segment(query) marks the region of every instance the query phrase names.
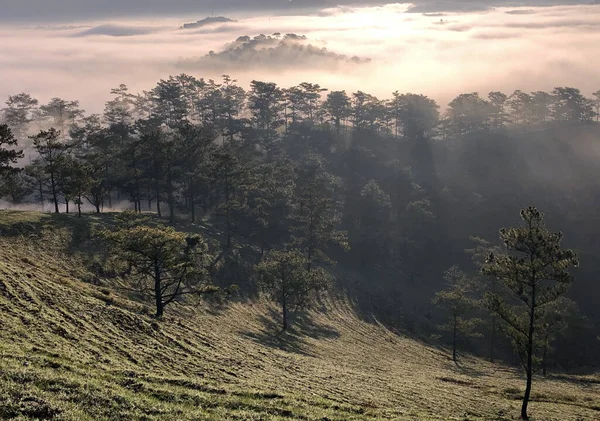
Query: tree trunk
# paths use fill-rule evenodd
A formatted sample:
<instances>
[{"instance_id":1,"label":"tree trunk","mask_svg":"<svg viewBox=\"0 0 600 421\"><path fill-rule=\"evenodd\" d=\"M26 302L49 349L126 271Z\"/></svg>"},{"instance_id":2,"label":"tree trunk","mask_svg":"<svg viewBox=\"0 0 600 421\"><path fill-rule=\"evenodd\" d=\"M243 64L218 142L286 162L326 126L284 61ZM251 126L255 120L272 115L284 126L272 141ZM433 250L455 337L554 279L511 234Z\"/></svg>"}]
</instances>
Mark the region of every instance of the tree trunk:
<instances>
[{"instance_id":1,"label":"tree trunk","mask_svg":"<svg viewBox=\"0 0 600 421\"><path fill-rule=\"evenodd\" d=\"M65 201L66 207L66 213L69 214L69 200L67 200Z\"/></svg>"},{"instance_id":2,"label":"tree trunk","mask_svg":"<svg viewBox=\"0 0 600 421\"><path fill-rule=\"evenodd\" d=\"M156 188L156 204L157 214L159 218L163 216L162 215L160 205L160 194L158 186Z\"/></svg>"},{"instance_id":3,"label":"tree trunk","mask_svg":"<svg viewBox=\"0 0 600 421\"><path fill-rule=\"evenodd\" d=\"M191 196L189 200L191 212L191 222L194 223L196 222L195 205L193 196Z\"/></svg>"},{"instance_id":4,"label":"tree trunk","mask_svg":"<svg viewBox=\"0 0 600 421\"><path fill-rule=\"evenodd\" d=\"M491 325L490 337L489 350L489 356L490 362L494 363L495 338L496 332L496 317L492 314Z\"/></svg>"},{"instance_id":5,"label":"tree trunk","mask_svg":"<svg viewBox=\"0 0 600 421\"><path fill-rule=\"evenodd\" d=\"M135 190L134 201L137 205L137 210L140 214L141 212L141 195L137 173L136 169L134 173L135 175ZM134 169L135 167L135 162L134 164Z\"/></svg>"},{"instance_id":6,"label":"tree trunk","mask_svg":"<svg viewBox=\"0 0 600 421\"><path fill-rule=\"evenodd\" d=\"M156 318L160 319L162 318L164 313L164 309L161 297L159 296L161 295L157 295L156 298Z\"/></svg>"},{"instance_id":7,"label":"tree trunk","mask_svg":"<svg viewBox=\"0 0 600 421\"><path fill-rule=\"evenodd\" d=\"M527 349L527 354L526 377L527 375L526 387L521 412L521 418L524 420L528 420L527 408L530 398L532 386L533 364L533 351L534 329L536 298L536 291L535 286L532 289L532 293L530 309L530 314Z\"/></svg>"},{"instance_id":8,"label":"tree trunk","mask_svg":"<svg viewBox=\"0 0 600 421\"><path fill-rule=\"evenodd\" d=\"M547 357L548 339L546 338L543 349L542 362L542 366L543 376L546 377L547 373Z\"/></svg>"},{"instance_id":9,"label":"tree trunk","mask_svg":"<svg viewBox=\"0 0 600 421\"><path fill-rule=\"evenodd\" d=\"M314 250L313 251L314 241L314 218L311 214L308 230L308 242L307 261L308 259L307 267L307 271L311 273L312 267L312 261ZM313 202L311 193L310 203L314 203Z\"/></svg>"},{"instance_id":10,"label":"tree trunk","mask_svg":"<svg viewBox=\"0 0 600 421\"><path fill-rule=\"evenodd\" d=\"M532 371L528 362L527 375L527 379L526 388L523 400L521 411L521 419L526 420L528 420L527 410L531 392L532 386ZM528 359L529 361L529 356Z\"/></svg>"},{"instance_id":11,"label":"tree trunk","mask_svg":"<svg viewBox=\"0 0 600 421\"><path fill-rule=\"evenodd\" d=\"M265 241L261 241L260 259L261 261L263 257L265 252L266 246Z\"/></svg>"},{"instance_id":12,"label":"tree trunk","mask_svg":"<svg viewBox=\"0 0 600 421\"><path fill-rule=\"evenodd\" d=\"M58 201L56 184L54 179L54 175L55 174L51 173L51 182L52 194L55 207L55 213L59 213L59 208Z\"/></svg>"},{"instance_id":13,"label":"tree trunk","mask_svg":"<svg viewBox=\"0 0 600 421\"><path fill-rule=\"evenodd\" d=\"M229 203L230 198L229 197L229 182L227 174L225 177L225 195L226 217L226 248L229 249L231 248L231 223Z\"/></svg>"},{"instance_id":14,"label":"tree trunk","mask_svg":"<svg viewBox=\"0 0 600 421\"><path fill-rule=\"evenodd\" d=\"M195 198L195 193L193 185L194 184L192 180L190 178L188 190L189 194L188 202L191 213L191 222L194 223L196 222L195 207L195 203L194 196Z\"/></svg>"},{"instance_id":15,"label":"tree trunk","mask_svg":"<svg viewBox=\"0 0 600 421\"><path fill-rule=\"evenodd\" d=\"M78 206L78 217L81 218L81 197L80 197L77 204Z\"/></svg>"},{"instance_id":16,"label":"tree trunk","mask_svg":"<svg viewBox=\"0 0 600 421\"><path fill-rule=\"evenodd\" d=\"M174 206L174 198L172 181L172 177L171 168L169 164L168 171L167 183L168 193L169 217L169 220L172 225L175 221Z\"/></svg>"},{"instance_id":17,"label":"tree trunk","mask_svg":"<svg viewBox=\"0 0 600 421\"><path fill-rule=\"evenodd\" d=\"M97 203L96 205L95 203L96 213L100 214L98 213L101 213L100 206L101 205Z\"/></svg>"},{"instance_id":18,"label":"tree trunk","mask_svg":"<svg viewBox=\"0 0 600 421\"><path fill-rule=\"evenodd\" d=\"M44 206L44 202L43 187L41 183L39 185L39 192L41 207L42 208L42 212L44 212L45 208Z\"/></svg>"},{"instance_id":19,"label":"tree trunk","mask_svg":"<svg viewBox=\"0 0 600 421\"><path fill-rule=\"evenodd\" d=\"M161 284L161 279L160 272L155 264L154 277L154 290L156 306L156 318L162 318L164 311L164 307L162 299Z\"/></svg>"},{"instance_id":20,"label":"tree trunk","mask_svg":"<svg viewBox=\"0 0 600 421\"><path fill-rule=\"evenodd\" d=\"M453 322L453 360L456 364L457 360L456 348L457 332L457 317L458 316L454 315Z\"/></svg>"},{"instance_id":21,"label":"tree trunk","mask_svg":"<svg viewBox=\"0 0 600 421\"><path fill-rule=\"evenodd\" d=\"M286 294L285 287L283 287L282 290L282 314L283 318L282 323L282 328L285 332L288 328L288 312Z\"/></svg>"}]
</instances>

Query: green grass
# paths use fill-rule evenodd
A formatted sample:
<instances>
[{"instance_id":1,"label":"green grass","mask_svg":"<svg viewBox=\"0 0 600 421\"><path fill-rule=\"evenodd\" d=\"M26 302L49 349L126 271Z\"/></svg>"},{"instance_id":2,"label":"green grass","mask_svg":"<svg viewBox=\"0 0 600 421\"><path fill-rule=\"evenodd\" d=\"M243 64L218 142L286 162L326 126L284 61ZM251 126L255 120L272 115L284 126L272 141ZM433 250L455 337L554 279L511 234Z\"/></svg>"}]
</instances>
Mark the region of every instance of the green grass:
<instances>
[{"instance_id":1,"label":"green grass","mask_svg":"<svg viewBox=\"0 0 600 421\"><path fill-rule=\"evenodd\" d=\"M110 223L111 216L86 216L80 220L72 216L0 211L0 399L0 419L105 420L516 420L524 383L519 371L464 355L459 366L453 364L448 352L387 330L372 317L358 316L352 304L343 297L330 297L306 315L297 317L292 331L280 335L278 310L262 300L213 304L198 301L169 307L165 321L158 322L148 315L144 305L117 293L108 280L93 283L78 251L89 246L87 239L92 228ZM538 420L600 420L600 376L558 376L535 379L531 415Z\"/></svg>"}]
</instances>

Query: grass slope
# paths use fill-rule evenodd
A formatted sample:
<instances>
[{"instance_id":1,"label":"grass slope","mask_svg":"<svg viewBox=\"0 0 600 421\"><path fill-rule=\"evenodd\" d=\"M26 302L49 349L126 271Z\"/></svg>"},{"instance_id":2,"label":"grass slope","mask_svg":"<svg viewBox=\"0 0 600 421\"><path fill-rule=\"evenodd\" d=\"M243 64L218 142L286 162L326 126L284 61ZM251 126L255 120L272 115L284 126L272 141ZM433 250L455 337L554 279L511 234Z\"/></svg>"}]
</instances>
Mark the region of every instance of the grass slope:
<instances>
[{"instance_id":1,"label":"grass slope","mask_svg":"<svg viewBox=\"0 0 600 421\"><path fill-rule=\"evenodd\" d=\"M292 332L279 335L276 309L263 301L233 302L219 306L199 302L167 309L167 319L158 323L144 312L144 306L101 286L86 282L92 279L77 256L77 248L89 233L90 226L106 223L106 219L86 215L83 222L65 215L55 216L32 213L0 212L0 325L0 419L111 420L513 420L518 412L523 383L519 373L509 368L491 365L475 358L464 357L459 368L452 363L447 352L390 332L374 320L364 321L345 299L330 299L308 315L298 318ZM556 377L535 380L531 413L536 420L600 420L600 377Z\"/></svg>"}]
</instances>

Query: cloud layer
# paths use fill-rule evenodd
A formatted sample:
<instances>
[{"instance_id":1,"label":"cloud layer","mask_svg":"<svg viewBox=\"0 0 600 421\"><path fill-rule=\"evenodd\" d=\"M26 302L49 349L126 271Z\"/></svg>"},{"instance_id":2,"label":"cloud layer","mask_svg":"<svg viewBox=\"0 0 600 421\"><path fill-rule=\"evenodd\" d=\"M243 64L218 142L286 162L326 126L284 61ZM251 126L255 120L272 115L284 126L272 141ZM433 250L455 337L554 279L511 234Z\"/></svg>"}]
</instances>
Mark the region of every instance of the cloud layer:
<instances>
[{"instance_id":1,"label":"cloud layer","mask_svg":"<svg viewBox=\"0 0 600 421\"><path fill-rule=\"evenodd\" d=\"M395 91L425 93L443 104L461 92L500 90L550 90L555 86L569 85L579 87L587 93L600 88L600 6L514 7L466 13L451 12L427 14L408 12L413 5L394 4L385 6L324 8L315 13L284 16L246 16L242 13L227 15L237 21L187 30L179 29L183 23L197 21L199 16L160 19L81 22L75 20L59 25L0 26L0 73L3 77L0 87L0 99L25 90L45 102L52 96L81 100L82 106L91 112L100 112L111 88L125 82L134 91L151 88L158 79L184 71L198 77L217 78L227 71L244 86L252 79L274 81L287 86L309 80L331 89L361 90L384 97ZM206 55L209 51L222 52L237 36L278 33L304 34L316 49L326 48L329 55L310 54L308 59L299 59L305 52L286 50L284 54L264 54L247 66L242 55L237 66L212 60L211 65L182 66ZM368 63L347 62L332 67L327 60L341 55L373 59Z\"/></svg>"}]
</instances>

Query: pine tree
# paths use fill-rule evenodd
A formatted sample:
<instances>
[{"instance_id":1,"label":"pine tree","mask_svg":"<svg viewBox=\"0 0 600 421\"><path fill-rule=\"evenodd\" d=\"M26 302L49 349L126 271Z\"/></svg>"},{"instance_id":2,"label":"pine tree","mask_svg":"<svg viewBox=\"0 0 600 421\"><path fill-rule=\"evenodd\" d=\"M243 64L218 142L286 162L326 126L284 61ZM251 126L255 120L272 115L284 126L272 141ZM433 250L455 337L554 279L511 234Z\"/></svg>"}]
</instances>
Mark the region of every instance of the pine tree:
<instances>
[{"instance_id":1,"label":"pine tree","mask_svg":"<svg viewBox=\"0 0 600 421\"><path fill-rule=\"evenodd\" d=\"M10 199L12 203L19 204L29 195L34 191L31 183L26 175L23 171L12 171L5 174L0 180L0 197L6 197Z\"/></svg>"},{"instance_id":2,"label":"pine tree","mask_svg":"<svg viewBox=\"0 0 600 421\"><path fill-rule=\"evenodd\" d=\"M394 122L393 127L393 132L397 138L400 133L405 137L412 140L420 139L431 136L439 123L439 107L435 101L423 95L411 94L400 94L394 91L392 100L388 102L387 106L390 119Z\"/></svg>"},{"instance_id":3,"label":"pine tree","mask_svg":"<svg viewBox=\"0 0 600 421\"><path fill-rule=\"evenodd\" d=\"M245 233L248 237L256 240L260 246L261 256L268 250L282 246L289 238L289 221L295 187L292 163L285 162L263 163L257 165L249 171L249 180L247 189L248 201L248 206L244 215L247 222Z\"/></svg>"},{"instance_id":4,"label":"pine tree","mask_svg":"<svg viewBox=\"0 0 600 421\"><path fill-rule=\"evenodd\" d=\"M539 330L540 330L539 337L541 341L541 365L543 377L547 375L548 363L549 359L553 350L553 344L559 336L563 335L569 329L569 320L578 315L578 307L575 302L565 297L560 297L546 306L541 311Z\"/></svg>"},{"instance_id":5,"label":"pine tree","mask_svg":"<svg viewBox=\"0 0 600 421\"><path fill-rule=\"evenodd\" d=\"M494 113L494 108L490 102L480 97L477 92L460 94L450 102L448 106L447 115L450 120L454 135L460 136L488 129L490 126L490 121Z\"/></svg>"},{"instance_id":6,"label":"pine tree","mask_svg":"<svg viewBox=\"0 0 600 421\"><path fill-rule=\"evenodd\" d=\"M38 100L26 93L20 93L18 94L9 96L5 103L6 107L2 109L3 119L19 137L26 136L28 125L33 121L38 104Z\"/></svg>"},{"instance_id":7,"label":"pine tree","mask_svg":"<svg viewBox=\"0 0 600 421\"><path fill-rule=\"evenodd\" d=\"M79 101L69 101L56 97L51 99L49 103L44 105L40 106L41 117L47 120L51 126L64 133L68 130L69 126L75 123L77 119L83 116L84 110L80 109Z\"/></svg>"},{"instance_id":8,"label":"pine tree","mask_svg":"<svg viewBox=\"0 0 600 421\"><path fill-rule=\"evenodd\" d=\"M498 245L493 245L486 240L478 237L470 237L473 247L465 250L470 256L473 263L477 269L479 275L474 275L474 279L478 284L477 289L485 294L487 292L494 294L500 294L501 290L499 287L497 278L493 276L486 276L481 273L481 269L484 265L488 256L492 253L496 254L502 251ZM494 362L498 331L498 317L493 311L489 311L489 318L485 321L488 325L488 353L490 362Z\"/></svg>"},{"instance_id":9,"label":"pine tree","mask_svg":"<svg viewBox=\"0 0 600 421\"><path fill-rule=\"evenodd\" d=\"M44 211L45 193L45 187L47 183L48 176L44 168L43 162L39 158L32 161L29 165L25 166L24 170L25 174L30 182L32 187L36 192L38 200L41 206L42 211Z\"/></svg>"},{"instance_id":10,"label":"pine tree","mask_svg":"<svg viewBox=\"0 0 600 421\"><path fill-rule=\"evenodd\" d=\"M101 237L107 240L112 247L111 251L115 258L129 267L131 271L129 279L134 289L150 297L155 303L157 318L162 318L165 309L169 304L185 295L216 292L216 288L211 285L207 268L212 260L212 256L204 239L197 235L189 236L170 227L153 227L145 225L144 218L127 210L121 215L119 228L101 231Z\"/></svg>"},{"instance_id":11,"label":"pine tree","mask_svg":"<svg viewBox=\"0 0 600 421\"><path fill-rule=\"evenodd\" d=\"M223 75L223 82L220 87L219 96L219 124L221 128L221 132L223 137L232 143L243 132L244 126L244 119L240 118L244 110L243 109L246 99L246 92L240 86L236 85L237 80L231 78L227 75Z\"/></svg>"},{"instance_id":12,"label":"pine tree","mask_svg":"<svg viewBox=\"0 0 600 421\"><path fill-rule=\"evenodd\" d=\"M17 163L18 159L23 158L23 151L14 149L17 146L18 142L9 126L5 124L0 124L0 177L1 177L11 172L18 171L11 165Z\"/></svg>"},{"instance_id":13,"label":"pine tree","mask_svg":"<svg viewBox=\"0 0 600 421\"><path fill-rule=\"evenodd\" d=\"M170 127L174 128L181 124L186 119L189 114L188 105L181 85L176 78L171 76L166 80L160 80L156 86L150 93L151 102L152 106L151 119L163 122Z\"/></svg>"},{"instance_id":14,"label":"pine tree","mask_svg":"<svg viewBox=\"0 0 600 421\"><path fill-rule=\"evenodd\" d=\"M358 199L356 197L356 206L352 213L354 217L351 224L352 230L349 228L352 247L364 266L368 263L375 263L384 259L389 247L389 242L390 236L388 230L391 214L391 198L374 180L370 180L361 188Z\"/></svg>"},{"instance_id":15,"label":"pine tree","mask_svg":"<svg viewBox=\"0 0 600 421\"><path fill-rule=\"evenodd\" d=\"M61 175L65 160L65 156L69 154L73 147L72 144L62 139L59 131L55 130L53 127L46 131L41 131L37 135L29 137L33 140L34 147L40 156L40 162L43 166L43 169L47 176L45 180L46 188L48 189L55 207L55 213L59 213L59 198L61 182Z\"/></svg>"},{"instance_id":16,"label":"pine tree","mask_svg":"<svg viewBox=\"0 0 600 421\"><path fill-rule=\"evenodd\" d=\"M183 189L183 193L187 207L191 214L191 222L196 223L196 206L199 197L206 193L208 182L210 169L209 164L210 154L213 147L214 138L212 132L201 127L184 124L179 130L176 136L176 154L177 160L176 164L179 168Z\"/></svg>"},{"instance_id":17,"label":"pine tree","mask_svg":"<svg viewBox=\"0 0 600 421\"><path fill-rule=\"evenodd\" d=\"M148 196L150 205L152 198L156 201L156 212L158 217L162 217L161 201L163 200L166 175L167 147L168 140L164 130L157 126L151 121L147 120L137 121L137 129L139 133L142 154L144 165L144 176L147 180Z\"/></svg>"},{"instance_id":18,"label":"pine tree","mask_svg":"<svg viewBox=\"0 0 600 421\"><path fill-rule=\"evenodd\" d=\"M106 103L105 106L103 118L110 125L132 125L134 118L135 96L129 92L128 88L125 84L121 84L118 88L111 89L111 93L115 97Z\"/></svg>"},{"instance_id":19,"label":"pine tree","mask_svg":"<svg viewBox=\"0 0 600 421\"><path fill-rule=\"evenodd\" d=\"M556 121L585 123L593 121L595 116L593 101L582 95L579 89L568 87L557 87L552 91L554 102L552 108L553 116Z\"/></svg>"},{"instance_id":20,"label":"pine tree","mask_svg":"<svg viewBox=\"0 0 600 421\"><path fill-rule=\"evenodd\" d=\"M491 128L496 130L502 128L507 121L508 121L508 117L506 111L506 107L508 96L501 92L495 91L489 93L488 96L491 108Z\"/></svg>"},{"instance_id":21,"label":"pine tree","mask_svg":"<svg viewBox=\"0 0 600 421\"><path fill-rule=\"evenodd\" d=\"M352 111L350 98L348 96L345 91L331 91L327 96L326 100L323 103L323 108L330 121L332 122L339 136L341 131L342 123L351 116Z\"/></svg>"},{"instance_id":22,"label":"pine tree","mask_svg":"<svg viewBox=\"0 0 600 421\"><path fill-rule=\"evenodd\" d=\"M593 101L595 114L596 118L596 122L600 122L600 90L593 92L594 99Z\"/></svg>"},{"instance_id":23,"label":"pine tree","mask_svg":"<svg viewBox=\"0 0 600 421\"><path fill-rule=\"evenodd\" d=\"M69 213L69 202L72 201L77 205L78 212L78 216L81 217L81 206L83 203L82 199L93 187L94 180L92 179L93 170L90 166L79 160L69 156L65 161L61 169L62 173L60 179L61 187L66 203L66 212Z\"/></svg>"},{"instance_id":24,"label":"pine tree","mask_svg":"<svg viewBox=\"0 0 600 421\"><path fill-rule=\"evenodd\" d=\"M432 301L436 305L446 311L448 316L448 322L440 326L441 330L451 332L452 338L452 357L454 362L457 362L457 344L459 339L459 335L465 337L480 336L475 330L481 323L481 319L469 316L477 306L477 301L474 296L475 288L473 281L461 270L458 267L454 266L445 271L444 276L444 280L447 288L436 293Z\"/></svg>"},{"instance_id":25,"label":"pine tree","mask_svg":"<svg viewBox=\"0 0 600 421\"><path fill-rule=\"evenodd\" d=\"M255 267L259 287L281 305L282 315L282 329L287 330L289 326L289 312L307 306L315 294L328 288L329 278L325 271L319 269L308 272L305 268L309 262L304 253L297 249L292 249L285 251L275 250L268 253L263 261Z\"/></svg>"},{"instance_id":26,"label":"pine tree","mask_svg":"<svg viewBox=\"0 0 600 421\"><path fill-rule=\"evenodd\" d=\"M225 239L223 246L223 251L231 251L233 244L232 240L239 230L239 223L240 215L246 212L247 201L246 196L246 189L248 182L248 162L241 157L240 149L229 144L225 144L211 152L211 174L214 185L214 190L217 195L218 204L216 214L222 221Z\"/></svg>"},{"instance_id":27,"label":"pine tree","mask_svg":"<svg viewBox=\"0 0 600 421\"><path fill-rule=\"evenodd\" d=\"M248 107L252 117L251 119L252 125L257 135L257 141L260 146L266 153L269 159L274 159L280 153L279 136L277 131L284 123L283 113L284 109L284 91L274 83L270 83L253 80L251 83L251 89L248 96Z\"/></svg>"},{"instance_id":28,"label":"pine tree","mask_svg":"<svg viewBox=\"0 0 600 421\"><path fill-rule=\"evenodd\" d=\"M524 222L524 226L500 229L500 238L507 250L505 254L490 254L482 270L482 274L494 276L510 291L515 303L506 299L500 295L491 293L487 294L487 304L504 322L503 328L512 340L526 374L526 387L521 410L521 419L528 419L527 409L531 393L534 367L539 355L539 329L536 329L543 314L544 308L559 298L567 291L573 280L573 276L569 272L569 268L579 266L576 252L561 247L562 233L549 231L544 225L543 216L534 206L521 210L521 217Z\"/></svg>"},{"instance_id":29,"label":"pine tree","mask_svg":"<svg viewBox=\"0 0 600 421\"><path fill-rule=\"evenodd\" d=\"M339 179L323 170L323 158L315 154L309 153L299 165L297 172L296 189L293 208L291 213L293 242L294 246L303 251L307 259L307 270L311 270L315 262L332 262L325 251L331 246L338 246L345 250L349 249L346 232L338 229L340 221L340 215L337 209L335 200L336 190L339 185Z\"/></svg>"}]
</instances>

